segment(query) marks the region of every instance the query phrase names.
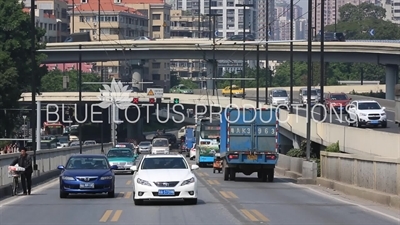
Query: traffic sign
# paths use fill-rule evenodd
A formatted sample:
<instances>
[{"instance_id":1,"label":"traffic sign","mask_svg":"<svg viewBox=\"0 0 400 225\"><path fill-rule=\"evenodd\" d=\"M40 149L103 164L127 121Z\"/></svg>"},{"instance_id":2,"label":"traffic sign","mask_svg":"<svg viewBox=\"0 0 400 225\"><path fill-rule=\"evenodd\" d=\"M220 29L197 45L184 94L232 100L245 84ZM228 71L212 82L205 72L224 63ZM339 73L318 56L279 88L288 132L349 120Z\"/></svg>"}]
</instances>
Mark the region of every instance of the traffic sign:
<instances>
[{"instance_id":1,"label":"traffic sign","mask_svg":"<svg viewBox=\"0 0 400 225\"><path fill-rule=\"evenodd\" d=\"M133 98L133 103L135 104L139 104L139 98Z\"/></svg>"},{"instance_id":2,"label":"traffic sign","mask_svg":"<svg viewBox=\"0 0 400 225\"><path fill-rule=\"evenodd\" d=\"M163 88L147 88L147 95L148 97L157 98L162 98L163 96L163 92L164 92Z\"/></svg>"},{"instance_id":3,"label":"traffic sign","mask_svg":"<svg viewBox=\"0 0 400 225\"><path fill-rule=\"evenodd\" d=\"M217 32L216 30L214 34L217 38L219 33L218 30Z\"/></svg>"},{"instance_id":4,"label":"traffic sign","mask_svg":"<svg viewBox=\"0 0 400 225\"><path fill-rule=\"evenodd\" d=\"M370 29L369 33L372 37L373 35L374 37L375 31L374 29Z\"/></svg>"},{"instance_id":5,"label":"traffic sign","mask_svg":"<svg viewBox=\"0 0 400 225\"><path fill-rule=\"evenodd\" d=\"M155 99L154 98L150 98L149 101L150 104L154 104L155 103Z\"/></svg>"},{"instance_id":6,"label":"traffic sign","mask_svg":"<svg viewBox=\"0 0 400 225\"><path fill-rule=\"evenodd\" d=\"M269 29L268 34L268 36L271 36L271 31Z\"/></svg>"},{"instance_id":7,"label":"traffic sign","mask_svg":"<svg viewBox=\"0 0 400 225\"><path fill-rule=\"evenodd\" d=\"M174 104L179 104L179 98L174 98Z\"/></svg>"}]
</instances>

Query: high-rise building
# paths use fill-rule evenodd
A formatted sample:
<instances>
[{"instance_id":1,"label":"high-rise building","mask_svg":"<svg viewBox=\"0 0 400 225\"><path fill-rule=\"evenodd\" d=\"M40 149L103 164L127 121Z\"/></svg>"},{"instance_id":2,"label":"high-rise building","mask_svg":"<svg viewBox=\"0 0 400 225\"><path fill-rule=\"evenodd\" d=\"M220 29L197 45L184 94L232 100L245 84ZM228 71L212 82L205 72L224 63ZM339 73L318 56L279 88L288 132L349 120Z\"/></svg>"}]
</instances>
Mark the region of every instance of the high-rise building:
<instances>
[{"instance_id":1,"label":"high-rise building","mask_svg":"<svg viewBox=\"0 0 400 225\"><path fill-rule=\"evenodd\" d=\"M255 1L257 6L256 5L257 11L257 25L256 29L255 34L258 39L265 40L267 39L267 31L269 31L269 39L273 38L275 32L274 28L275 20L275 0L265 0L263 1L257 0L259 1ZM267 1L268 1L268 11L270 12L267 12ZM268 14L268 25L266 19Z\"/></svg>"}]
</instances>

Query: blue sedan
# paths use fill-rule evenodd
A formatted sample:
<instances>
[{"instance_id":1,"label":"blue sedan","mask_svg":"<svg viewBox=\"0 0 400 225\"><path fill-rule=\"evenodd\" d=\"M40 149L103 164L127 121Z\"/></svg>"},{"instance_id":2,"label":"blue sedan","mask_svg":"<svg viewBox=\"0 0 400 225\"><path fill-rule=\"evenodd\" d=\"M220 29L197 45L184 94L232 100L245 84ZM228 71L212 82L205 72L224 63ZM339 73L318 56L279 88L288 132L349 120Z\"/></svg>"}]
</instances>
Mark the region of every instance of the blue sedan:
<instances>
[{"instance_id":1,"label":"blue sedan","mask_svg":"<svg viewBox=\"0 0 400 225\"><path fill-rule=\"evenodd\" d=\"M113 170L118 169L118 166L111 166L105 155L74 155L69 158L65 167L61 165L57 168L62 171L59 178L60 188L60 198L66 198L70 194L88 194L107 193L108 198L114 198L115 188L115 178Z\"/></svg>"}]
</instances>

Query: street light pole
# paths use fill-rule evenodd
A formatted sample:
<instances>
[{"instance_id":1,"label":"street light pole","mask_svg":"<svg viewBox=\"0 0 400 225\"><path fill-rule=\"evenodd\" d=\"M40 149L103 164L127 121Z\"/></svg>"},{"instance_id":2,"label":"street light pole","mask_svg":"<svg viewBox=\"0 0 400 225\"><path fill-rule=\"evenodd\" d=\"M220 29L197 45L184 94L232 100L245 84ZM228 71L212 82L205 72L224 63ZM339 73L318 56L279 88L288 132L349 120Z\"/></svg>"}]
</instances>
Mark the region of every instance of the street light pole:
<instances>
[{"instance_id":1,"label":"street light pole","mask_svg":"<svg viewBox=\"0 0 400 225\"><path fill-rule=\"evenodd\" d=\"M265 78L265 104L268 104L268 82L270 73L269 70L269 55L268 50L269 52L269 46L268 44L270 32L269 25L269 0L266 0L266 22L265 27L266 33L266 45L265 43L266 51L266 56L265 58L266 62L265 67L266 71Z\"/></svg>"},{"instance_id":2,"label":"street light pole","mask_svg":"<svg viewBox=\"0 0 400 225\"><path fill-rule=\"evenodd\" d=\"M293 38L294 28L293 24L294 22L294 4L293 0L290 0L290 41L291 39L290 46L290 113L293 113L293 91L294 79L294 75L293 74L294 70L293 53L294 55L293 48L293 42L294 36Z\"/></svg>"},{"instance_id":3,"label":"street light pole","mask_svg":"<svg viewBox=\"0 0 400 225\"><path fill-rule=\"evenodd\" d=\"M246 55L245 53L246 49L245 45L246 39L246 7L253 7L253 4L235 4L236 7L243 7L243 45L243 65L241 77L242 79L245 78L246 72ZM242 80L241 83L241 88L243 89L243 93L242 98L244 99L246 94L245 89L245 80Z\"/></svg>"},{"instance_id":4,"label":"street light pole","mask_svg":"<svg viewBox=\"0 0 400 225\"><path fill-rule=\"evenodd\" d=\"M337 0L335 0L334 4L335 10L335 18L334 16L335 20L335 24L334 29L335 27L335 32L337 32L337 12L338 14L337 9Z\"/></svg>"},{"instance_id":5,"label":"street light pole","mask_svg":"<svg viewBox=\"0 0 400 225\"><path fill-rule=\"evenodd\" d=\"M325 98L324 100L324 95L325 69L324 50L324 39L325 33L324 35L325 30L324 25L325 27L324 18L325 14L324 10L325 4L325 0L321 0L321 22L320 47L320 88L321 94L320 98L321 104L324 104ZM320 114L321 122L324 118L325 111L324 107L320 107Z\"/></svg>"},{"instance_id":6,"label":"street light pole","mask_svg":"<svg viewBox=\"0 0 400 225\"><path fill-rule=\"evenodd\" d=\"M201 3L201 0L198 0L198 38L201 38L201 5L200 7ZM211 13L210 11L209 13Z\"/></svg>"},{"instance_id":7,"label":"street light pole","mask_svg":"<svg viewBox=\"0 0 400 225\"><path fill-rule=\"evenodd\" d=\"M104 153L104 130L105 124L104 126L105 118L105 109L102 109L102 123L100 128L101 132L100 138L101 142L101 153ZM101 7L100 0L98 0L98 37L99 43L101 40ZM101 62L100 70L101 82L104 82L103 62Z\"/></svg>"},{"instance_id":8,"label":"street light pole","mask_svg":"<svg viewBox=\"0 0 400 225\"><path fill-rule=\"evenodd\" d=\"M35 0L31 0L31 11L30 9L31 17L31 67L32 71L31 90L31 95L32 93L31 100L32 98L31 105L31 118L30 118L32 133L32 148L34 153L33 160L33 170L37 170L36 157L36 131L36 100L37 84L38 78L35 70L36 66L37 68L35 54L36 56L36 49L35 44L36 38L35 34L36 32L36 28L35 23L36 25L35 16Z\"/></svg>"},{"instance_id":9,"label":"street light pole","mask_svg":"<svg viewBox=\"0 0 400 225\"><path fill-rule=\"evenodd\" d=\"M308 25L309 23L308 30L308 38L307 59L307 65L308 69L307 84L307 115L306 134L306 159L310 161L311 140L310 141L311 123L311 88L312 66L312 30L311 26L312 22L312 0L311 0L309 1L308 2Z\"/></svg>"},{"instance_id":10,"label":"street light pole","mask_svg":"<svg viewBox=\"0 0 400 225\"><path fill-rule=\"evenodd\" d=\"M82 115L81 111L82 109L82 52L81 54L82 45L79 45L79 61L78 70L79 68L78 75L78 80L79 96L78 113L77 117ZM80 122L78 127L79 131L79 146L80 154L82 154L82 127Z\"/></svg>"},{"instance_id":11,"label":"street light pole","mask_svg":"<svg viewBox=\"0 0 400 225\"><path fill-rule=\"evenodd\" d=\"M211 40L211 37L212 33L211 35L212 30L211 23L211 17L209 17L209 40ZM211 9L212 0L209 0L209 10L208 14L212 14Z\"/></svg>"},{"instance_id":12,"label":"street light pole","mask_svg":"<svg viewBox=\"0 0 400 225\"><path fill-rule=\"evenodd\" d=\"M260 48L259 50L260 46L258 44L256 47L256 58L257 56L256 61L257 65L256 66L256 109L260 108L259 107L259 88L260 84L259 82L260 78L259 80L260 74L260 64L259 66L260 62Z\"/></svg>"}]
</instances>

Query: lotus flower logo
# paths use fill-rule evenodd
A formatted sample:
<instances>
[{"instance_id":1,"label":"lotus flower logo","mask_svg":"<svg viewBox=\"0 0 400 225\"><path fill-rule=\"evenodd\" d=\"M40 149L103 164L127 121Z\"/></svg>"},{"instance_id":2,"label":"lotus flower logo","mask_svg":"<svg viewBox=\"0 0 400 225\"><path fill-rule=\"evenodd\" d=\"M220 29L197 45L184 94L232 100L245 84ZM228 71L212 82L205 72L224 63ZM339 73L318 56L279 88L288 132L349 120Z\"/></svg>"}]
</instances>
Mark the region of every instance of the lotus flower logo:
<instances>
[{"instance_id":1,"label":"lotus flower logo","mask_svg":"<svg viewBox=\"0 0 400 225\"><path fill-rule=\"evenodd\" d=\"M115 79L113 79L110 86L103 84L104 90L100 89L101 94L98 98L102 101L101 102L98 106L104 109L105 109L111 106L115 106L119 109L124 110L128 108L132 105L130 96L131 90L128 90L128 85L124 86L120 81L116 82Z\"/></svg>"}]
</instances>

